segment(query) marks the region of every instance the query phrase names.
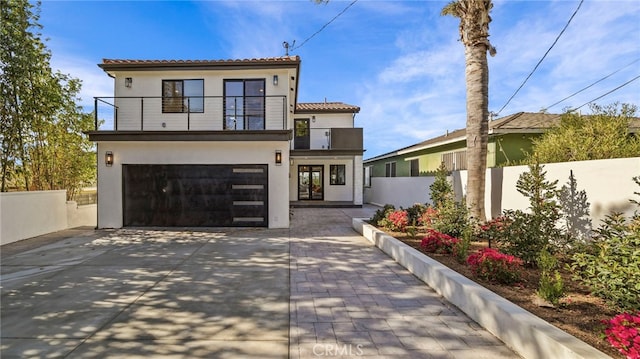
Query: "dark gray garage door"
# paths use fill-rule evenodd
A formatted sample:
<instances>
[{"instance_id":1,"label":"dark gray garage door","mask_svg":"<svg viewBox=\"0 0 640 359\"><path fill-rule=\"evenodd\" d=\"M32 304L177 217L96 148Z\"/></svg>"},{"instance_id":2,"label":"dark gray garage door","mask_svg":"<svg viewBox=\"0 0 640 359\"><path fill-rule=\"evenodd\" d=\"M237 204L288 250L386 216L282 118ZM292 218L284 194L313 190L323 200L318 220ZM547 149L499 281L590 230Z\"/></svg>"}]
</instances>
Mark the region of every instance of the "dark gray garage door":
<instances>
[{"instance_id":1,"label":"dark gray garage door","mask_svg":"<svg viewBox=\"0 0 640 359\"><path fill-rule=\"evenodd\" d=\"M123 165L123 209L125 226L198 227L239 226L268 226L268 165Z\"/></svg>"}]
</instances>

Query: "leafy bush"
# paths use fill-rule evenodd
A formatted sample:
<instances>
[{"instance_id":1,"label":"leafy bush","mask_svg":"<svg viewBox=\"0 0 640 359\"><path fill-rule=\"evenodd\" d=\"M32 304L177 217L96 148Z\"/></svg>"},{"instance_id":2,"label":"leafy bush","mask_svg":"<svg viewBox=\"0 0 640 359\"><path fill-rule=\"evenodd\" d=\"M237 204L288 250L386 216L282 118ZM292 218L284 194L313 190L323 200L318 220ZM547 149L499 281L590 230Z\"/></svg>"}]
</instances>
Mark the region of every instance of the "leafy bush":
<instances>
[{"instance_id":1,"label":"leafy bush","mask_svg":"<svg viewBox=\"0 0 640 359\"><path fill-rule=\"evenodd\" d=\"M603 321L606 325L605 334L607 341L622 354L631 359L636 359L640 358L640 311L634 314L628 313L623 313L618 315L607 321Z\"/></svg>"},{"instance_id":2,"label":"leafy bush","mask_svg":"<svg viewBox=\"0 0 640 359\"><path fill-rule=\"evenodd\" d=\"M529 199L530 204L529 213L518 210L508 210L504 211L505 222L509 224L504 227L497 239L501 249L522 259L527 265L535 265L541 251L551 245L556 245L558 239L562 238L562 232L555 226L560 216L559 207L555 200L557 181L550 182L545 179L546 173L540 164L529 165L529 171L520 175L516 187L519 192Z\"/></svg>"},{"instance_id":3,"label":"leafy bush","mask_svg":"<svg viewBox=\"0 0 640 359\"><path fill-rule=\"evenodd\" d=\"M619 214L609 215L604 221L605 223L598 231L599 237L587 246L584 252L575 253L572 257L571 268L574 272L574 279L582 282L588 286L594 294L624 309L636 310L640 308L640 252L640 234L639 217L635 216L628 224Z\"/></svg>"},{"instance_id":4,"label":"leafy bush","mask_svg":"<svg viewBox=\"0 0 640 359\"><path fill-rule=\"evenodd\" d=\"M418 225L423 226L429 228L433 228L433 224L437 219L438 215L438 211L433 207L432 206L428 206L418 219L417 222Z\"/></svg>"},{"instance_id":5,"label":"leafy bush","mask_svg":"<svg viewBox=\"0 0 640 359\"><path fill-rule=\"evenodd\" d=\"M555 305L558 305L559 301L564 295L564 284L560 275L557 269L558 260L546 250L542 250L537 262L538 266L541 271L541 275L537 294L542 298Z\"/></svg>"},{"instance_id":6,"label":"leafy bush","mask_svg":"<svg viewBox=\"0 0 640 359\"><path fill-rule=\"evenodd\" d=\"M417 203L412 206L406 209L408 215L409 223L414 226L419 223L419 221L424 212L427 210L427 206L423 204Z\"/></svg>"},{"instance_id":7,"label":"leafy bush","mask_svg":"<svg viewBox=\"0 0 640 359\"><path fill-rule=\"evenodd\" d=\"M377 210L369 221L372 225L379 227L383 227L383 223L382 223L386 218L388 214L389 213L395 210L395 206L394 206L390 204L385 204L383 208Z\"/></svg>"},{"instance_id":8,"label":"leafy bush","mask_svg":"<svg viewBox=\"0 0 640 359\"><path fill-rule=\"evenodd\" d=\"M389 229L404 232L409 223L409 219L407 211L401 209L399 210L392 211L387 214L387 225Z\"/></svg>"},{"instance_id":9,"label":"leafy bush","mask_svg":"<svg viewBox=\"0 0 640 359\"><path fill-rule=\"evenodd\" d=\"M520 269L523 263L522 260L514 256L502 253L492 248L483 248L468 257L467 261L474 275L485 280L506 284L511 284L517 282L520 278Z\"/></svg>"},{"instance_id":10,"label":"leafy bush","mask_svg":"<svg viewBox=\"0 0 640 359\"><path fill-rule=\"evenodd\" d=\"M510 223L509 217L502 215L504 216L497 217L479 226L479 230L476 237L480 240L485 240L488 242L488 246L491 247L492 245L492 241L496 241L504 237L504 233L505 229Z\"/></svg>"},{"instance_id":11,"label":"leafy bush","mask_svg":"<svg viewBox=\"0 0 640 359\"><path fill-rule=\"evenodd\" d=\"M434 229L440 232L445 233L453 237L461 237L466 229L470 224L468 217L469 212L464 202L455 202L452 197L451 199L444 202L441 207L437 208L438 214L432 222L432 225Z\"/></svg>"},{"instance_id":12,"label":"leafy bush","mask_svg":"<svg viewBox=\"0 0 640 359\"><path fill-rule=\"evenodd\" d=\"M452 254L460 240L448 235L437 231L432 229L429 229L426 236L422 240L420 246L423 250L431 253Z\"/></svg>"},{"instance_id":13,"label":"leafy bush","mask_svg":"<svg viewBox=\"0 0 640 359\"><path fill-rule=\"evenodd\" d=\"M441 208L445 202L453 200L454 195L453 188L451 184L447 179L449 173L443 161L440 166L436 172L434 182L430 186L430 196L433 206L437 209Z\"/></svg>"}]
</instances>

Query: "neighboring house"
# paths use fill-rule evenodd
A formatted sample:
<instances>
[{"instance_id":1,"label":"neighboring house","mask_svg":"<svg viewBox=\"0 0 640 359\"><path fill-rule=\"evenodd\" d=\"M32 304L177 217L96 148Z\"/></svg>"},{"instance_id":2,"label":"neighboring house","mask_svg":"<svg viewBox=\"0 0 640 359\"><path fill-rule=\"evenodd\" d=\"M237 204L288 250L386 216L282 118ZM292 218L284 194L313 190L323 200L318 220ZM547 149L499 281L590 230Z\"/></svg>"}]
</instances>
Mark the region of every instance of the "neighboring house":
<instances>
[{"instance_id":1,"label":"neighboring house","mask_svg":"<svg viewBox=\"0 0 640 359\"><path fill-rule=\"evenodd\" d=\"M369 185L371 177L409 177L430 175L434 173L443 162L450 171L467 169L466 154L466 129L458 129L440 136L394 151L368 159L363 162L365 175L365 186ZM534 113L521 112L489 122L489 135L487 152L487 167L500 167L517 164L526 157L526 153L531 151L533 138L539 137L546 131L559 124L562 115L558 114ZM630 131L637 132L640 128L640 119L633 119Z\"/></svg>"},{"instance_id":2,"label":"neighboring house","mask_svg":"<svg viewBox=\"0 0 640 359\"><path fill-rule=\"evenodd\" d=\"M99 65L114 81L114 97L95 99L96 130L88 133L91 140L97 142L98 164L98 228L119 228L125 226L261 226L273 228L289 227L290 204L309 204L362 206L362 128L354 128L354 118L360 108L337 102L297 103L300 62L298 55L274 58L204 61L126 60L105 60Z\"/></svg>"}]
</instances>

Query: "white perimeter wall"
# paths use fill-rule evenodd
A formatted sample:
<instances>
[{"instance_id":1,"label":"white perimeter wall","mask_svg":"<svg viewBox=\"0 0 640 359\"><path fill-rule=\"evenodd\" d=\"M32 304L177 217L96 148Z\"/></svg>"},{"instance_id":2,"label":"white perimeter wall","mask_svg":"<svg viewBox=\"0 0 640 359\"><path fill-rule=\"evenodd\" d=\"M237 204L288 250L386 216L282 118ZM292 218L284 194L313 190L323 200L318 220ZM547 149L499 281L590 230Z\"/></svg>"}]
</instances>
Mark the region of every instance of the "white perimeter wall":
<instances>
[{"instance_id":1,"label":"white perimeter wall","mask_svg":"<svg viewBox=\"0 0 640 359\"><path fill-rule=\"evenodd\" d=\"M590 207L590 214L595 228L603 218L612 211L624 212L629 217L638 207L630 203L629 199L639 199L633 194L640 190L631 177L640 176L640 157L629 158L544 164L546 179L550 181L558 180L558 189L567 184L572 170L577 182L577 191L585 190ZM429 187L434 177L399 177L393 178L371 177L371 187L364 190L365 202L379 205L392 204L406 208L416 202L424 203L429 201ZM516 191L516 183L521 174L528 171L528 166L514 166L510 167L486 169L485 209L488 219L500 215L504 209L525 210L529 207L528 199ZM459 198L466 193L467 171L454 171L451 178L456 192Z\"/></svg>"},{"instance_id":2,"label":"white perimeter wall","mask_svg":"<svg viewBox=\"0 0 640 359\"><path fill-rule=\"evenodd\" d=\"M407 208L417 203L426 203L431 201L429 188L434 181L434 177L427 177L423 176L419 177L371 177L371 187L365 187L364 192L364 202L381 206L388 204L393 204L396 208L400 207Z\"/></svg>"},{"instance_id":3,"label":"white perimeter wall","mask_svg":"<svg viewBox=\"0 0 640 359\"><path fill-rule=\"evenodd\" d=\"M66 191L61 190L57 191L45 191L0 193L0 246L24 239L79 226L96 226L96 205L77 206L76 202L66 202Z\"/></svg>"},{"instance_id":4,"label":"white perimeter wall","mask_svg":"<svg viewBox=\"0 0 640 359\"><path fill-rule=\"evenodd\" d=\"M269 204L269 228L289 228L289 172L288 141L267 141L245 142L236 141L220 142L98 142L98 228L121 228L123 224L122 179L122 164L267 164L269 180L268 194ZM114 164L110 167L105 166L104 159L106 151L112 151L114 156ZM280 150L282 154L282 165L275 166L275 150Z\"/></svg>"},{"instance_id":5,"label":"white perimeter wall","mask_svg":"<svg viewBox=\"0 0 640 359\"><path fill-rule=\"evenodd\" d=\"M577 191L586 190L587 200L590 204L590 214L593 221L593 226L597 227L605 216L613 211L623 212L629 217L638 207L630 203L630 199L639 199L633 194L640 189L631 178L635 176L640 176L640 157L628 158L543 164L547 181L558 180L558 189L564 185L568 185L569 175L572 170L577 182ZM515 190L519 175L528 171L528 166L512 166L514 167L496 168L487 170L485 193L486 212L488 217L499 215L503 209L519 209L524 210L529 207L528 199ZM466 193L466 184L467 174L465 170L453 174L455 186L457 194Z\"/></svg>"}]
</instances>

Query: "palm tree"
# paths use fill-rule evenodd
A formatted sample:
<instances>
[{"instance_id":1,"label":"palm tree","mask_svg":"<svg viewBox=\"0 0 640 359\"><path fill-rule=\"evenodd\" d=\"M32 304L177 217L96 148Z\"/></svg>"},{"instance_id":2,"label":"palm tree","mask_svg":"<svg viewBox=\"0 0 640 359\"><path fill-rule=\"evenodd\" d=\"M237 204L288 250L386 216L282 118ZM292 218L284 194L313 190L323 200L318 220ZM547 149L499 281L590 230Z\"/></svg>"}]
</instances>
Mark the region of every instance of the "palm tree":
<instances>
[{"instance_id":1,"label":"palm tree","mask_svg":"<svg viewBox=\"0 0 640 359\"><path fill-rule=\"evenodd\" d=\"M493 57L496 52L495 48L490 44L488 31L491 20L489 13L493 5L491 0L456 0L451 2L443 8L441 14L454 16L460 19L460 39L465 47L466 105L467 114L466 131L468 175L467 184L467 203L470 209L470 216L483 221L485 220L484 200L485 178L488 136L488 77L487 50Z\"/></svg>"}]
</instances>

